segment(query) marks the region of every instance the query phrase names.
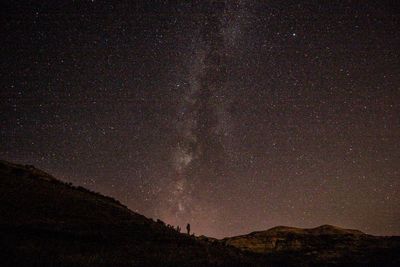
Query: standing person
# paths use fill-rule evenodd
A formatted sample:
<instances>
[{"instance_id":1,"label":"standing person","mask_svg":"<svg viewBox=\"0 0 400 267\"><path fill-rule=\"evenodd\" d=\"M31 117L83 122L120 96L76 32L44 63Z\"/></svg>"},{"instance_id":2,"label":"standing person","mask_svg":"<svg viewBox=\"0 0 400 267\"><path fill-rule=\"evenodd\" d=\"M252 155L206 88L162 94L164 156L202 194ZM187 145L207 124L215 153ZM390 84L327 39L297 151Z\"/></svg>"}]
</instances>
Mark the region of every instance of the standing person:
<instances>
[{"instance_id":1,"label":"standing person","mask_svg":"<svg viewBox=\"0 0 400 267\"><path fill-rule=\"evenodd\" d=\"M186 228L187 230L187 234L190 235L190 224L188 223Z\"/></svg>"}]
</instances>

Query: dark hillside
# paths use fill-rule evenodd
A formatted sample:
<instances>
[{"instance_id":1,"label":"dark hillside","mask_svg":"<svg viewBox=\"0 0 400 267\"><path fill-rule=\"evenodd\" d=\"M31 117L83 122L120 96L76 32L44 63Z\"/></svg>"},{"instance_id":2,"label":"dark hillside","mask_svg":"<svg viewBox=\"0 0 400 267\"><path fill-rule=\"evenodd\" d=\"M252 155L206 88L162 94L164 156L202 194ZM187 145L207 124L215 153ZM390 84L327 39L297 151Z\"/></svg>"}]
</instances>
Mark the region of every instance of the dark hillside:
<instances>
[{"instance_id":1,"label":"dark hillside","mask_svg":"<svg viewBox=\"0 0 400 267\"><path fill-rule=\"evenodd\" d=\"M143 216L133 212L115 200L90 191L61 182L50 175L31 166L18 165L0 161L0 231L1 235L0 248L2 266L240 266L251 264L250 258L236 249L228 248L221 244L198 240L194 237L176 232L172 227L168 227L161 221L156 222Z\"/></svg>"},{"instance_id":2,"label":"dark hillside","mask_svg":"<svg viewBox=\"0 0 400 267\"><path fill-rule=\"evenodd\" d=\"M280 266L373 266L394 267L400 266L400 237L378 237L369 235L357 230L352 230L326 225L311 229L307 229L279 226L266 231L261 231L220 240L204 236L196 237L178 233L172 226L166 225L161 221L154 221L132 211L114 199L58 180L50 175L29 165L18 165L0 160L0 266L58 266L94 267L101 266Z\"/></svg>"}]
</instances>

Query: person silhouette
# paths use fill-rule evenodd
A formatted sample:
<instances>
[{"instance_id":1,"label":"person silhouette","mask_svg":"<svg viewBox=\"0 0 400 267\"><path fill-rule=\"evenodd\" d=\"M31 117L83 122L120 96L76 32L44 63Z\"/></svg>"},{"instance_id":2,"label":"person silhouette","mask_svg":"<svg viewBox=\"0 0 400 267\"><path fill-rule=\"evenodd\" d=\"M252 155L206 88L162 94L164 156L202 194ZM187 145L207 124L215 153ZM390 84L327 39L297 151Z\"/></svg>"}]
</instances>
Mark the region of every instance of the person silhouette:
<instances>
[{"instance_id":1,"label":"person silhouette","mask_svg":"<svg viewBox=\"0 0 400 267\"><path fill-rule=\"evenodd\" d=\"M188 223L186 227L187 231L187 234L190 235L190 224Z\"/></svg>"}]
</instances>

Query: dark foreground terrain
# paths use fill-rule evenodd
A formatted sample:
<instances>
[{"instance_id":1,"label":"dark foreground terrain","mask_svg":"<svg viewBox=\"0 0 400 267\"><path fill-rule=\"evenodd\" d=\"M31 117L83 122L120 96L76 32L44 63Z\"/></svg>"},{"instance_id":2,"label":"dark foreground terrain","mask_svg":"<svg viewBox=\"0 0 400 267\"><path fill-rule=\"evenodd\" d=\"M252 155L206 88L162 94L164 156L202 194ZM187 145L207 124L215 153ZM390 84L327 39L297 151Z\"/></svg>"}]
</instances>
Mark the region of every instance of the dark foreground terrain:
<instances>
[{"instance_id":1,"label":"dark foreground terrain","mask_svg":"<svg viewBox=\"0 0 400 267\"><path fill-rule=\"evenodd\" d=\"M324 225L319 227L311 229L303 229L291 227L276 227L266 231L254 232L246 235L223 239L222 241L226 244L234 246L243 250L259 253L271 258L269 262L281 263L285 261L288 265L301 266L400 266L400 237L378 237L369 235L357 230L344 229L329 225Z\"/></svg>"},{"instance_id":2,"label":"dark foreground terrain","mask_svg":"<svg viewBox=\"0 0 400 267\"><path fill-rule=\"evenodd\" d=\"M346 230L328 226L312 229L302 229L281 227L262 232L219 240L204 237L198 238L179 233L169 226L160 221L154 221L132 211L117 201L81 187L76 187L58 180L46 173L28 165L17 165L0 160L0 266L74 266L78 267L95 266L400 266L400 241L398 237L375 237L353 230Z\"/></svg>"}]
</instances>

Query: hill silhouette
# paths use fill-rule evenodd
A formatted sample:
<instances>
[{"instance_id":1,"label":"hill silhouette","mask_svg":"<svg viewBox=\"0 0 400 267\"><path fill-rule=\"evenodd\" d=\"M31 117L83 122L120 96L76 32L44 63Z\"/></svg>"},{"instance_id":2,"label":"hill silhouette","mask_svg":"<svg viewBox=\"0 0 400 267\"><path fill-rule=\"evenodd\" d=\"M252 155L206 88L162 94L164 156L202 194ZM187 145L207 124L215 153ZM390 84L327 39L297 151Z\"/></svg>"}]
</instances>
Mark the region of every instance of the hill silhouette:
<instances>
[{"instance_id":1,"label":"hill silhouette","mask_svg":"<svg viewBox=\"0 0 400 267\"><path fill-rule=\"evenodd\" d=\"M115 199L58 180L49 174L29 165L20 165L0 160L0 266L72 266L81 267L104 266L329 266L399 266L400 242L399 237L376 237L365 234L357 230L352 230L326 225L311 229L306 229L279 226L268 230L220 240L204 236L196 237L180 233L173 228L159 220L155 221L132 211Z\"/></svg>"},{"instance_id":2,"label":"hill silhouette","mask_svg":"<svg viewBox=\"0 0 400 267\"><path fill-rule=\"evenodd\" d=\"M154 221L132 211L117 201L81 187L76 187L58 180L50 175L29 165L18 165L0 160L0 240L0 258L1 266L184 266L239 266L252 265L252 259L237 249L227 247L219 243L212 244L178 232L161 221Z\"/></svg>"}]
</instances>

